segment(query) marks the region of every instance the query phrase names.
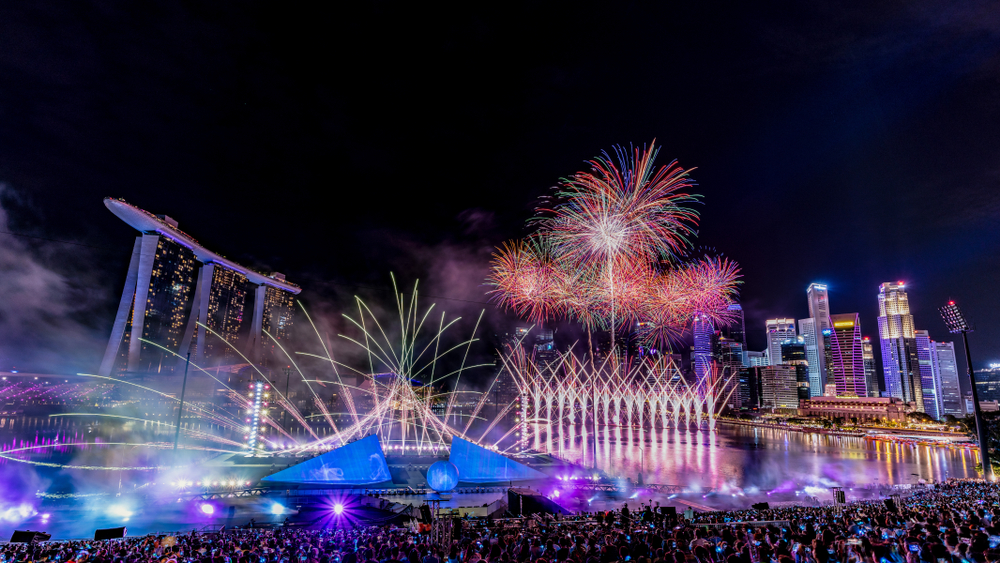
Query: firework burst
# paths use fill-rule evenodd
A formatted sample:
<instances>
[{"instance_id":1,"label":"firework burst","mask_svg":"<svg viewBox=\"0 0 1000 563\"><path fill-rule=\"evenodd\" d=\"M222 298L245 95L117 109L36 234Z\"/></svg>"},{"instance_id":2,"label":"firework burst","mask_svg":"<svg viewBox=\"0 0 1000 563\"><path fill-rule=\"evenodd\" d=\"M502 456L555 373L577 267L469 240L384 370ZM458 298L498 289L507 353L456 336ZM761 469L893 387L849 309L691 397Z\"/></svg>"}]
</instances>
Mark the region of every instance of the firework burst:
<instances>
[{"instance_id":1,"label":"firework burst","mask_svg":"<svg viewBox=\"0 0 1000 563\"><path fill-rule=\"evenodd\" d=\"M638 321L646 321L648 343L665 346L680 339L694 315L704 314L720 326L731 321L728 306L736 300L740 274L737 263L718 258L687 259L699 214L684 206L698 201L700 196L687 192L695 185L688 171L673 162L658 169L653 165L658 149L652 146L645 150L616 148L614 159L606 153L590 162L590 172L580 172L560 182L552 205L538 209L540 215L531 221L539 228L528 240L505 243L495 254L488 282L492 286L491 297L501 306L533 322L569 317L592 329L616 329Z\"/></svg>"},{"instance_id":2,"label":"firework burst","mask_svg":"<svg viewBox=\"0 0 1000 563\"><path fill-rule=\"evenodd\" d=\"M605 153L589 162L590 172L579 172L562 181L556 191L556 205L552 208L539 210L548 215L539 219L541 229L550 233L565 258L575 262L606 261L622 258L631 261L649 261L672 256L686 248L697 224L698 213L684 205L696 202L700 196L687 193L694 185L687 170L677 166L676 161L655 170L654 163L658 150L653 144L645 150L634 148L630 155L621 147L616 148L616 159Z\"/></svg>"}]
</instances>

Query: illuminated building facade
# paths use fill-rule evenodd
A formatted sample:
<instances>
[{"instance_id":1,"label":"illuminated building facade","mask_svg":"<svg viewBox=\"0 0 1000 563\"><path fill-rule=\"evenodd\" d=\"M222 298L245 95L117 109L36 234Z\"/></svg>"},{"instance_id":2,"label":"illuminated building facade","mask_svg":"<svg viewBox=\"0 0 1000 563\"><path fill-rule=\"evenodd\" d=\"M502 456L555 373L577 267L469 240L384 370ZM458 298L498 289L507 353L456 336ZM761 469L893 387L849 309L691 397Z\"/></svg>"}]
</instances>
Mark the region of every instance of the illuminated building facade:
<instances>
[{"instance_id":1,"label":"illuminated building facade","mask_svg":"<svg viewBox=\"0 0 1000 563\"><path fill-rule=\"evenodd\" d=\"M276 342L285 342L289 336L293 323L293 316L295 305L294 294L278 288L260 284L254 291L255 295L255 309L262 303L263 314L259 318L261 325L260 330L252 326L251 335L260 335L264 350L263 354L248 343L247 356L261 358L261 363L266 366L278 352ZM276 272L271 277L281 281L285 281L285 275ZM258 316L254 316L254 323L258 322Z\"/></svg>"},{"instance_id":2,"label":"illuminated building facade","mask_svg":"<svg viewBox=\"0 0 1000 563\"><path fill-rule=\"evenodd\" d=\"M941 416L951 415L957 418L964 417L966 413L963 403L956 358L954 342L937 342L931 341L932 366L935 371L935 380L940 383L940 390L939 395Z\"/></svg>"},{"instance_id":3,"label":"illuminated building facade","mask_svg":"<svg viewBox=\"0 0 1000 563\"><path fill-rule=\"evenodd\" d=\"M831 368L832 381L836 386L836 396L841 397L867 397L867 384L864 367L863 342L861 334L860 319L857 313L831 315L830 320L832 327L829 338L829 346L831 353Z\"/></svg>"},{"instance_id":4,"label":"illuminated building facade","mask_svg":"<svg viewBox=\"0 0 1000 563\"><path fill-rule=\"evenodd\" d=\"M722 328L722 335L731 342L739 343L741 348L741 361L743 366L748 365L746 342L745 315L740 304L734 303L726 308L734 317L734 321L729 325Z\"/></svg>"},{"instance_id":5,"label":"illuminated building facade","mask_svg":"<svg viewBox=\"0 0 1000 563\"><path fill-rule=\"evenodd\" d=\"M554 334L552 330L540 329L535 337L534 348L534 355L536 364L540 366L545 366L557 363L560 357L558 350L555 347L554 338Z\"/></svg>"},{"instance_id":6,"label":"illuminated building facade","mask_svg":"<svg viewBox=\"0 0 1000 563\"><path fill-rule=\"evenodd\" d=\"M739 404L741 408L748 409L758 409L761 407L762 381L762 372L766 366L750 366L742 368L738 375L738 384Z\"/></svg>"},{"instance_id":7,"label":"illuminated building facade","mask_svg":"<svg viewBox=\"0 0 1000 563\"><path fill-rule=\"evenodd\" d=\"M992 367L981 369L975 371L975 384L977 388L977 392L980 402L993 401L1000 401L1000 367ZM967 409L970 412L974 409Z\"/></svg>"},{"instance_id":8,"label":"illuminated building facade","mask_svg":"<svg viewBox=\"0 0 1000 563\"><path fill-rule=\"evenodd\" d=\"M787 412L798 408L799 402L798 380L800 370L804 374L804 370L796 369L801 366L779 364L765 367L760 370L761 408L765 408L780 412Z\"/></svg>"},{"instance_id":9,"label":"illuminated building facade","mask_svg":"<svg viewBox=\"0 0 1000 563\"><path fill-rule=\"evenodd\" d=\"M747 361L746 362L748 367L761 367L769 365L769 360L765 351L747 351L746 354Z\"/></svg>"},{"instance_id":10,"label":"illuminated building facade","mask_svg":"<svg viewBox=\"0 0 1000 563\"><path fill-rule=\"evenodd\" d=\"M880 397L880 389L873 350L873 346L869 337L863 337L862 342L862 355L864 366L867 395L870 397Z\"/></svg>"},{"instance_id":11,"label":"illuminated building facade","mask_svg":"<svg viewBox=\"0 0 1000 563\"><path fill-rule=\"evenodd\" d=\"M782 343L781 350L782 348L782 364L796 366L797 395L800 400L810 398L810 383L808 367L808 362L803 337L799 336L794 340L788 340Z\"/></svg>"},{"instance_id":12,"label":"illuminated building facade","mask_svg":"<svg viewBox=\"0 0 1000 563\"><path fill-rule=\"evenodd\" d=\"M901 399L908 403L915 403L918 410L923 411L923 397L913 318L910 313L905 286L902 282L894 283L888 282L880 285L878 299L880 313L878 320L884 377L887 395Z\"/></svg>"},{"instance_id":13,"label":"illuminated building facade","mask_svg":"<svg viewBox=\"0 0 1000 563\"><path fill-rule=\"evenodd\" d=\"M827 285L812 282L807 289L807 296L809 316L814 321L815 331L815 348L817 352L818 368L821 389L830 382L828 373L829 361L822 356L824 350L828 348L824 340L825 331L831 330L830 319L830 310ZM808 347L812 342L806 341Z\"/></svg>"},{"instance_id":14,"label":"illuminated building facade","mask_svg":"<svg viewBox=\"0 0 1000 563\"><path fill-rule=\"evenodd\" d=\"M720 395L728 398L728 405L732 408L739 408L741 403L740 396L738 375L744 367L744 350L743 343L722 335L722 331L716 331L713 340L713 357L718 363L719 374L725 381Z\"/></svg>"},{"instance_id":15,"label":"illuminated building facade","mask_svg":"<svg viewBox=\"0 0 1000 563\"><path fill-rule=\"evenodd\" d=\"M803 340L808 366L809 381L812 395L822 395L823 384L822 371L820 367L820 350L817 343L816 324L813 318L799 319L799 333Z\"/></svg>"},{"instance_id":16,"label":"illuminated building facade","mask_svg":"<svg viewBox=\"0 0 1000 563\"><path fill-rule=\"evenodd\" d=\"M189 352L193 363L204 367L245 362L234 349L245 349L244 354L254 363L262 363L264 350L262 330L273 329L272 336L287 336L294 297L302 289L284 280L281 274L264 275L239 265L205 248L190 236L178 229L178 223L167 216L156 216L122 201L108 198L104 203L113 213L141 233L136 239L123 292L107 347L98 373L102 375L129 373L172 373L182 367ZM250 294L257 296L254 303L247 303ZM269 302L271 312L265 315Z\"/></svg>"},{"instance_id":17,"label":"illuminated building facade","mask_svg":"<svg viewBox=\"0 0 1000 563\"><path fill-rule=\"evenodd\" d=\"M806 355L803 336L795 339L785 340L781 345L781 363L793 365L808 365L807 355Z\"/></svg>"},{"instance_id":18,"label":"illuminated building facade","mask_svg":"<svg viewBox=\"0 0 1000 563\"><path fill-rule=\"evenodd\" d=\"M832 419L841 419L845 421L861 423L894 422L906 422L908 414L915 410L912 403L905 403L896 397L886 397L882 398L864 397L851 398L847 397L816 397L800 403L798 412L799 416L805 416Z\"/></svg>"},{"instance_id":19,"label":"illuminated building facade","mask_svg":"<svg viewBox=\"0 0 1000 563\"><path fill-rule=\"evenodd\" d=\"M914 331L923 400L924 412L935 419L939 419L941 415L940 410L940 383L936 379L936 371L933 366L932 351L933 342L930 338L928 331L924 330L916 330Z\"/></svg>"},{"instance_id":20,"label":"illuminated building facade","mask_svg":"<svg viewBox=\"0 0 1000 563\"><path fill-rule=\"evenodd\" d=\"M699 314L694 317L692 326L693 338L693 347L691 361L697 381L701 381L707 376L711 369L711 363L713 359L713 351L714 347L713 342L715 335L714 325L710 319L704 315Z\"/></svg>"},{"instance_id":21,"label":"illuminated building facade","mask_svg":"<svg viewBox=\"0 0 1000 563\"><path fill-rule=\"evenodd\" d=\"M781 347L782 343L788 340L793 340L797 338L795 323L793 319L782 318L766 320L767 349L769 365L777 365L781 364Z\"/></svg>"}]
</instances>

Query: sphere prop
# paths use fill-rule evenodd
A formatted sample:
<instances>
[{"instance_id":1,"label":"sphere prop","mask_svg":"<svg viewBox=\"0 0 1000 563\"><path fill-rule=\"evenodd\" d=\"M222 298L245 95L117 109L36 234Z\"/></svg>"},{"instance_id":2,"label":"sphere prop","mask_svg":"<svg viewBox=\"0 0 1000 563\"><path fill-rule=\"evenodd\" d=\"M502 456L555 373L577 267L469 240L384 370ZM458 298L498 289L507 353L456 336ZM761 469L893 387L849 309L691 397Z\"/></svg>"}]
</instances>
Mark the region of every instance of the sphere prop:
<instances>
[{"instance_id":1,"label":"sphere prop","mask_svg":"<svg viewBox=\"0 0 1000 563\"><path fill-rule=\"evenodd\" d=\"M453 490L458 485L458 468L451 462L442 460L434 463L429 467L427 474L427 484L434 490L438 492L444 492Z\"/></svg>"}]
</instances>

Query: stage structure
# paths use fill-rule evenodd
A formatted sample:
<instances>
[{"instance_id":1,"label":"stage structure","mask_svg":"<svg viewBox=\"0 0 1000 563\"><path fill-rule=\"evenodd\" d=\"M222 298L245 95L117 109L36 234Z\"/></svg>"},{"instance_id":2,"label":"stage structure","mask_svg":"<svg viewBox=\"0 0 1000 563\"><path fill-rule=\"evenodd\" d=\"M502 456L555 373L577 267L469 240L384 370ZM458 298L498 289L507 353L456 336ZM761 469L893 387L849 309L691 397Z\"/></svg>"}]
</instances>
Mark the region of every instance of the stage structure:
<instances>
[{"instance_id":1,"label":"stage structure","mask_svg":"<svg viewBox=\"0 0 1000 563\"><path fill-rule=\"evenodd\" d=\"M253 363L266 365L267 333L275 340L285 339L291 327L295 297L302 290L279 273L263 274L240 265L206 248L178 228L178 222L165 215L155 215L117 199L107 198L103 201L110 211L142 234L135 239L124 289L99 374L105 376L124 373L172 373L183 368L183 360L190 351L192 362L203 367L244 363L237 350Z\"/></svg>"},{"instance_id":2,"label":"stage structure","mask_svg":"<svg viewBox=\"0 0 1000 563\"><path fill-rule=\"evenodd\" d=\"M390 482L391 478L388 465L378 435L372 435L335 449L261 479L268 484L350 485L376 485Z\"/></svg>"},{"instance_id":3,"label":"stage structure","mask_svg":"<svg viewBox=\"0 0 1000 563\"><path fill-rule=\"evenodd\" d=\"M458 470L458 483L478 484L536 480L549 478L544 474L523 464L468 441L456 437L452 441L449 460Z\"/></svg>"},{"instance_id":4,"label":"stage structure","mask_svg":"<svg viewBox=\"0 0 1000 563\"><path fill-rule=\"evenodd\" d=\"M392 480L388 464L378 435L373 434L261 479L265 484L278 485L327 485L333 487L366 485L372 486L389 484ZM427 480L431 487L442 492L452 489L461 484L476 485L494 483L505 483L545 480L549 478L546 474L469 441L455 437L452 442L448 462L441 460L430 467L436 471L428 471ZM443 470L449 474L442 480L436 473ZM414 456L408 455L405 459L411 464Z\"/></svg>"}]
</instances>

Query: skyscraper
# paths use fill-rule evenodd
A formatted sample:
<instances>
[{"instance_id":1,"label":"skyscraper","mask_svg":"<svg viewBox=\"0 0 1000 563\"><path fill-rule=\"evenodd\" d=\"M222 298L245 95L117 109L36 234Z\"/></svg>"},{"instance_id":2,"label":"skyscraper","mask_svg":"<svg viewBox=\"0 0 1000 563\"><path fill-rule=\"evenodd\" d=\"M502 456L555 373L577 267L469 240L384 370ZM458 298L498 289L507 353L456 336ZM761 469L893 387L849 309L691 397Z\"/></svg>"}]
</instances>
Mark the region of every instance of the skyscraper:
<instances>
[{"instance_id":1,"label":"skyscraper","mask_svg":"<svg viewBox=\"0 0 1000 563\"><path fill-rule=\"evenodd\" d=\"M741 360L743 365L748 365L746 342L745 319L741 305L737 303L729 305L728 310L736 317L731 325L723 328L722 335L729 341L741 344L742 355Z\"/></svg>"},{"instance_id":2,"label":"skyscraper","mask_svg":"<svg viewBox=\"0 0 1000 563\"><path fill-rule=\"evenodd\" d=\"M830 315L832 327L829 338L831 354L831 380L836 386L836 396L841 397L867 397L867 386L864 366L863 349L860 325L860 319L858 313Z\"/></svg>"},{"instance_id":3,"label":"skyscraper","mask_svg":"<svg viewBox=\"0 0 1000 563\"><path fill-rule=\"evenodd\" d=\"M502 358L506 356L514 356L524 351L529 332L528 327L518 326L512 330L496 337L501 346L495 352L494 360L496 371L496 376L491 391L491 398L497 417L507 405L511 405L518 399L520 392L514 376ZM519 409L511 409L505 418L516 417L519 413Z\"/></svg>"},{"instance_id":4,"label":"skyscraper","mask_svg":"<svg viewBox=\"0 0 1000 563\"><path fill-rule=\"evenodd\" d=\"M552 330L540 329L535 337L534 352L535 362L539 367L543 367L555 364L559 358L559 353L554 344L554 334Z\"/></svg>"},{"instance_id":5,"label":"skyscraper","mask_svg":"<svg viewBox=\"0 0 1000 563\"><path fill-rule=\"evenodd\" d=\"M880 314L878 320L882 357L884 379L888 396L900 398L906 402L914 402L918 412L924 410L922 389L915 337L913 319L909 311L908 299L903 282L895 283L887 282L880 285L878 298Z\"/></svg>"},{"instance_id":6,"label":"skyscraper","mask_svg":"<svg viewBox=\"0 0 1000 563\"><path fill-rule=\"evenodd\" d=\"M798 398L801 400L811 398L808 370L808 362L803 337L799 336L796 340L788 340L782 343L782 364L795 366L796 370L797 390Z\"/></svg>"},{"instance_id":7,"label":"skyscraper","mask_svg":"<svg viewBox=\"0 0 1000 563\"><path fill-rule=\"evenodd\" d=\"M783 318L779 319L766 320L767 341L767 350L770 365L777 365L781 364L781 345L784 341L796 339L796 334L795 321L792 319Z\"/></svg>"},{"instance_id":8,"label":"skyscraper","mask_svg":"<svg viewBox=\"0 0 1000 563\"><path fill-rule=\"evenodd\" d=\"M798 374L797 365L778 365L765 366L761 371L761 408L768 408L782 410L797 409L799 404L798 383Z\"/></svg>"},{"instance_id":9,"label":"skyscraper","mask_svg":"<svg viewBox=\"0 0 1000 563\"><path fill-rule=\"evenodd\" d=\"M941 415L941 407L939 394L940 384L936 379L936 371L933 366L933 343L927 330L916 330L914 331L923 400L924 412L935 419L939 419Z\"/></svg>"},{"instance_id":10,"label":"skyscraper","mask_svg":"<svg viewBox=\"0 0 1000 563\"><path fill-rule=\"evenodd\" d=\"M714 323L706 316L698 313L694 318L692 327L693 337L692 365L697 381L701 381L710 373L714 347L713 342L715 336Z\"/></svg>"},{"instance_id":11,"label":"skyscraper","mask_svg":"<svg viewBox=\"0 0 1000 563\"><path fill-rule=\"evenodd\" d=\"M978 398L981 403L985 401L1000 401L1000 368L996 367L991 367L975 370L975 383L978 393Z\"/></svg>"},{"instance_id":12,"label":"skyscraper","mask_svg":"<svg viewBox=\"0 0 1000 563\"><path fill-rule=\"evenodd\" d=\"M748 367L761 367L769 365L769 362L765 351L746 351L747 362L746 363Z\"/></svg>"},{"instance_id":13,"label":"skyscraper","mask_svg":"<svg viewBox=\"0 0 1000 563\"><path fill-rule=\"evenodd\" d=\"M762 372L765 366L752 366L742 368L739 373L738 391L740 407L748 409L757 409L761 407L762 381Z\"/></svg>"},{"instance_id":14,"label":"skyscraper","mask_svg":"<svg viewBox=\"0 0 1000 563\"><path fill-rule=\"evenodd\" d=\"M821 396L823 393L823 385L822 372L820 366L821 350L817 343L817 335L815 319L811 318L799 319L799 332L803 339L806 356L808 364L807 368L811 396Z\"/></svg>"},{"instance_id":15,"label":"skyscraper","mask_svg":"<svg viewBox=\"0 0 1000 563\"><path fill-rule=\"evenodd\" d=\"M207 249L179 229L176 221L166 216L156 216L122 201L106 198L103 203L117 216L142 233L135 241L125 285L106 350L99 371L102 376L125 372L138 373L172 373L190 352L193 361L202 366L244 362L233 349L243 349L252 361L261 363L265 332L278 339L285 336L291 324L291 306L293 298L302 289L284 280L281 274L264 275L235 263ZM253 304L247 304L246 296L253 292L257 298ZM249 328L244 321L248 316L252 319Z\"/></svg>"},{"instance_id":16,"label":"skyscraper","mask_svg":"<svg viewBox=\"0 0 1000 563\"><path fill-rule=\"evenodd\" d=\"M790 339L781 343L781 363L793 365L808 365L807 356L805 351L803 338L800 336L795 339Z\"/></svg>"},{"instance_id":17,"label":"skyscraper","mask_svg":"<svg viewBox=\"0 0 1000 563\"><path fill-rule=\"evenodd\" d=\"M959 380L959 374L957 366L954 342L937 342L931 341L932 365L935 371L935 379L940 385L939 399L941 416L950 415L960 418L965 416Z\"/></svg>"},{"instance_id":18,"label":"skyscraper","mask_svg":"<svg viewBox=\"0 0 1000 563\"><path fill-rule=\"evenodd\" d=\"M828 360L822 356L825 348L824 337L824 331L831 329L830 320L830 310L828 298L828 290L826 284L812 283L807 287L807 296L809 316L815 322L816 348L818 353L820 381L824 387L828 382Z\"/></svg>"},{"instance_id":19,"label":"skyscraper","mask_svg":"<svg viewBox=\"0 0 1000 563\"><path fill-rule=\"evenodd\" d=\"M865 376L867 393L869 397L880 397L880 389L873 351L873 347L870 338L866 336L862 340L862 354L864 365Z\"/></svg>"}]
</instances>

